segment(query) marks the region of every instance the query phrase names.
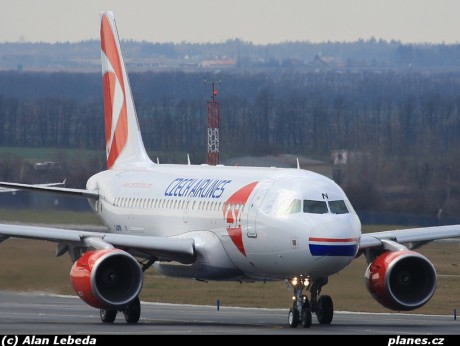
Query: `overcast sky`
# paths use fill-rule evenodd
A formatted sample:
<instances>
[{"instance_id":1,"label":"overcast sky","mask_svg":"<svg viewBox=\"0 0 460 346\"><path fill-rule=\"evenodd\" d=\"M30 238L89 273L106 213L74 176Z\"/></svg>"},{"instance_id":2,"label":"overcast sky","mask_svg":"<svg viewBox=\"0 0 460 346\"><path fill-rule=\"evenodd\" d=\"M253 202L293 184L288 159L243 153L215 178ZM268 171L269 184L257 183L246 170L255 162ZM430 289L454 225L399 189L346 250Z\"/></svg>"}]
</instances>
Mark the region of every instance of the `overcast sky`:
<instances>
[{"instance_id":1,"label":"overcast sky","mask_svg":"<svg viewBox=\"0 0 460 346\"><path fill-rule=\"evenodd\" d=\"M460 0L186 0L0 0L0 42L16 42L20 40L35 42L72 42L90 39L99 39L99 11L112 10L115 14L120 38L158 42L220 42L235 38L262 44L296 40L321 41L351 41L372 38L389 40L393 39L405 42L460 43Z\"/></svg>"}]
</instances>

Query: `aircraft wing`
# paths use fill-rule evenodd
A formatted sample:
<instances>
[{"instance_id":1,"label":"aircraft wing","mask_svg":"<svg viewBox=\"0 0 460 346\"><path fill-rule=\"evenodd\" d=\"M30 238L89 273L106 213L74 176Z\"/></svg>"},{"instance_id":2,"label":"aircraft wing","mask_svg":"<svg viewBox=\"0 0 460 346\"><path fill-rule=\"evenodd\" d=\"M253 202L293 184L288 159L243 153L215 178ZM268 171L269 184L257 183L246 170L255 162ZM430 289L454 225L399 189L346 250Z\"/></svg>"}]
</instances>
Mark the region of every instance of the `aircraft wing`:
<instances>
[{"instance_id":1,"label":"aircraft wing","mask_svg":"<svg viewBox=\"0 0 460 346\"><path fill-rule=\"evenodd\" d=\"M0 242L10 237L25 238L51 241L58 243L70 243L76 246L87 247L92 247L96 249L100 249L113 247L130 250L138 252L148 253L163 260L177 261L186 264L193 263L195 257L194 240L187 238L181 238L151 237L132 235L85 231L66 229L22 225L0 224Z\"/></svg>"},{"instance_id":2,"label":"aircraft wing","mask_svg":"<svg viewBox=\"0 0 460 346\"><path fill-rule=\"evenodd\" d=\"M398 230L394 230L362 234L359 246L361 250L369 248L378 247L382 246L383 244L382 240L388 240L403 244L405 243L414 244L414 247L435 240L450 238L460 237L460 225L450 225L446 226L441 226L417 228Z\"/></svg>"},{"instance_id":3,"label":"aircraft wing","mask_svg":"<svg viewBox=\"0 0 460 346\"><path fill-rule=\"evenodd\" d=\"M100 194L96 191L92 191L84 189L76 189L70 188L58 187L56 186L64 183L39 184L25 184L4 182L0 182L0 187L7 189L6 191L4 190L3 192L10 192L20 190L27 190L47 192L61 194L69 196L80 197L84 197L94 199L98 199Z\"/></svg>"}]
</instances>

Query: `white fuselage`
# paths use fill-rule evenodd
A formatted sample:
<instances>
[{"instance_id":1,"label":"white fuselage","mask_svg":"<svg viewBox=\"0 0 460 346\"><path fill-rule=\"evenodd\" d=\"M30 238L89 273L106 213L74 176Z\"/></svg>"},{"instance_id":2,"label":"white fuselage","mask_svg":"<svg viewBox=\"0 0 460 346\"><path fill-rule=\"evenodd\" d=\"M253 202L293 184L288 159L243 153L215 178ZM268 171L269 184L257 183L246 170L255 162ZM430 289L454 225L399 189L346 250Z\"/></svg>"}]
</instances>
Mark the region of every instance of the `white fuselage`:
<instances>
[{"instance_id":1,"label":"white fuselage","mask_svg":"<svg viewBox=\"0 0 460 346\"><path fill-rule=\"evenodd\" d=\"M229 167L223 166L153 165L147 169L120 170L114 169L101 172L90 178L87 185L88 190L98 189L100 196L99 200L90 204L113 233L133 234L151 237L177 237L194 239L197 258L193 265L160 262L156 264L156 268L168 275L208 280L239 280L243 281L283 279L301 275L311 277L326 277L339 271L349 264L357 252L361 231L360 221L342 189L330 179L312 172L296 169Z\"/></svg>"}]
</instances>

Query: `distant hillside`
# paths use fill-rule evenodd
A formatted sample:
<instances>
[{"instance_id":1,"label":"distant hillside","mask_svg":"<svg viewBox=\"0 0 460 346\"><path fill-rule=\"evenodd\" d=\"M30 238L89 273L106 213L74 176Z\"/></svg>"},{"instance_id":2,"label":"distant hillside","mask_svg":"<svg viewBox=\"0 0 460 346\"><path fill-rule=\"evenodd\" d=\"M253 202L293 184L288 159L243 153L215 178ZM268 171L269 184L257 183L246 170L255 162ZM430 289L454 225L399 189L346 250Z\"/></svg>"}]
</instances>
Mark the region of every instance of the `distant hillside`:
<instances>
[{"instance_id":1,"label":"distant hillside","mask_svg":"<svg viewBox=\"0 0 460 346\"><path fill-rule=\"evenodd\" d=\"M396 41L387 41L371 39L366 41L362 40L350 43L332 42L323 43L293 42L265 45L256 45L236 39L220 43L198 44L184 43L178 44L123 41L122 46L127 64L131 71L165 70L205 71L226 70L235 71L253 69L253 71L271 69L305 69L316 70L362 68L384 69L389 68L442 68L457 69L460 65L460 45L426 45L420 44L409 45ZM99 41L93 40L76 43L0 43L0 70L98 72L100 68L100 52Z\"/></svg>"}]
</instances>

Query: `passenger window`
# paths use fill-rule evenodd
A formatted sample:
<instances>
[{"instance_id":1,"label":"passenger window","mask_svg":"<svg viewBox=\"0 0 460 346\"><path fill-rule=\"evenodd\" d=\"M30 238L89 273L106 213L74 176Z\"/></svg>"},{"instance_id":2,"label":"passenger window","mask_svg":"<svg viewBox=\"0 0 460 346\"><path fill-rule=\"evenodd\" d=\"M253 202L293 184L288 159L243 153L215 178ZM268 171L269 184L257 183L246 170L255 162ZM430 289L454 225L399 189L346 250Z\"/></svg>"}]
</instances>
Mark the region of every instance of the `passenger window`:
<instances>
[{"instance_id":1,"label":"passenger window","mask_svg":"<svg viewBox=\"0 0 460 346\"><path fill-rule=\"evenodd\" d=\"M329 206L331 213L338 214L345 214L349 212L344 201L342 200L338 200L336 201L329 201Z\"/></svg>"},{"instance_id":2,"label":"passenger window","mask_svg":"<svg viewBox=\"0 0 460 346\"><path fill-rule=\"evenodd\" d=\"M321 214L328 213L328 210L326 202L324 201L304 200L304 205L303 209L304 213L306 213Z\"/></svg>"}]
</instances>

